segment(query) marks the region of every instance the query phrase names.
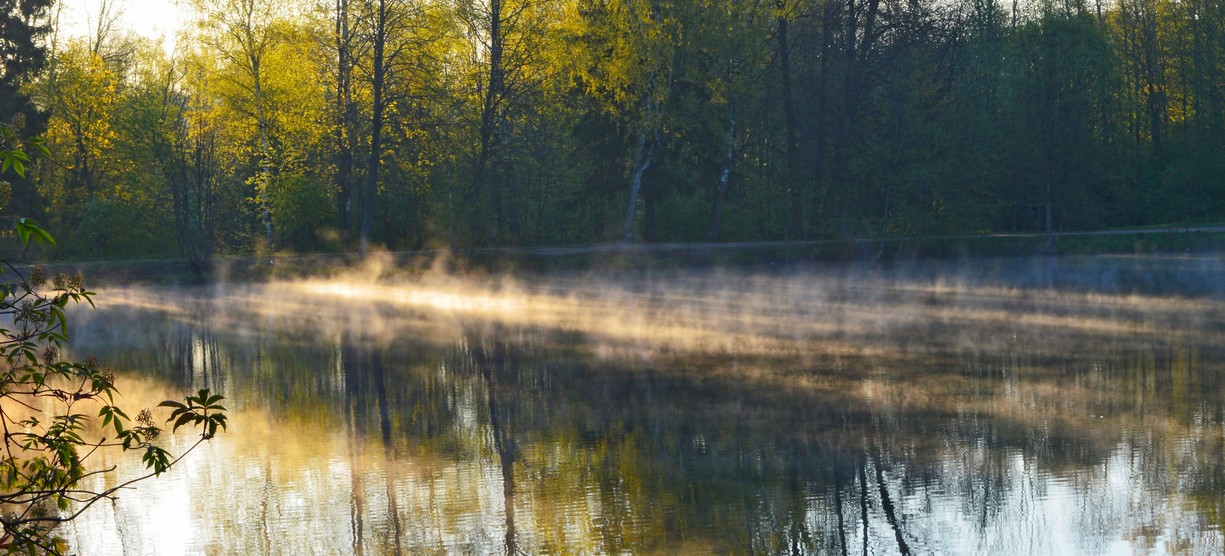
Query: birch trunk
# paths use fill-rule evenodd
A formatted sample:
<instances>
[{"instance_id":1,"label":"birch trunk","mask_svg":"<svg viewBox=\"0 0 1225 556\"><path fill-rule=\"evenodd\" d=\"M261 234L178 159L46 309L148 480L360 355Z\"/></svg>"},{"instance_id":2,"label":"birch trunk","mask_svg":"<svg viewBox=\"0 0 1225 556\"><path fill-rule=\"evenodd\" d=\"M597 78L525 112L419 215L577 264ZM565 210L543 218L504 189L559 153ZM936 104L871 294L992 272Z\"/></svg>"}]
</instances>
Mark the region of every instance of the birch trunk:
<instances>
[{"instance_id":1,"label":"birch trunk","mask_svg":"<svg viewBox=\"0 0 1225 556\"><path fill-rule=\"evenodd\" d=\"M713 208L707 235L709 241L718 241L721 218L727 188L730 176L730 172L734 157L734 138L735 128L734 105L729 102L728 109L728 123L725 150L722 164L717 182Z\"/></svg>"}]
</instances>

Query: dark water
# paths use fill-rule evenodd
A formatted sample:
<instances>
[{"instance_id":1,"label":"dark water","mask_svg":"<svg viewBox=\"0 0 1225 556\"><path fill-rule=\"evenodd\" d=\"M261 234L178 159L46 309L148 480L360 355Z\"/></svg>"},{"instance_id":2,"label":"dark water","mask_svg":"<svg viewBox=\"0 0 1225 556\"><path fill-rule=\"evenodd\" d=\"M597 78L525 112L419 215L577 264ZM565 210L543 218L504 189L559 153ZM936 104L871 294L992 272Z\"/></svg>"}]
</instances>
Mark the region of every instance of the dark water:
<instances>
[{"instance_id":1,"label":"dark water","mask_svg":"<svg viewBox=\"0 0 1225 556\"><path fill-rule=\"evenodd\" d=\"M130 404L149 404L206 386L229 397L233 427L167 475L94 509L65 533L80 554L699 553L991 554L1222 553L1225 542L1225 302L1219 294L1225 265L1215 259L1068 259L832 269L540 277L519 281L434 278L411 282L350 282L102 291L97 310L76 312L74 355L93 354L121 373ZM136 473L133 463L107 456L123 473Z\"/></svg>"}]
</instances>

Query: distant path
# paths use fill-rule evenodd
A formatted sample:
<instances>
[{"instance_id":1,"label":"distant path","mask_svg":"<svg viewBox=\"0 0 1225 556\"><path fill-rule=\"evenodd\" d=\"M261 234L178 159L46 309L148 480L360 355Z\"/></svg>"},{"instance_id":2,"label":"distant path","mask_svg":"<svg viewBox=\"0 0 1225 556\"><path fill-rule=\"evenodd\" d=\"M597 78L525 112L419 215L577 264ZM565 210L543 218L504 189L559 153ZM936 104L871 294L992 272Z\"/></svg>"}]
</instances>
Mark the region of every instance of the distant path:
<instances>
[{"instance_id":1,"label":"distant path","mask_svg":"<svg viewBox=\"0 0 1225 556\"><path fill-rule=\"evenodd\" d=\"M605 255L614 256L679 256L716 252L782 250L827 245L848 241L860 244L877 244L881 239L740 242L659 243L611 243L576 246L508 247L465 249L459 251L465 255L509 255L553 257ZM52 262L47 265L50 270L69 272L80 269L95 282L127 284L147 282L158 283L197 283L200 278L187 272L184 259L173 258L152 260L112 260ZM252 256L222 256L214 259L223 280L232 278L239 280L262 279L275 275L297 277L311 275L312 270L351 265L358 261L353 253L317 253L292 255ZM1205 233L1225 233L1225 225L1219 226L1175 227L1064 232L1057 237L1073 237ZM1043 238L1045 233L1004 233L998 234L891 237L885 241L913 240L967 240L1001 238ZM402 261L440 256L444 250L392 251L391 256Z\"/></svg>"},{"instance_id":2,"label":"distant path","mask_svg":"<svg viewBox=\"0 0 1225 556\"><path fill-rule=\"evenodd\" d=\"M1066 236L1094 236L1163 234L1184 233L1225 233L1225 226L1199 226L1193 227L1140 228L1065 232L1057 233L1055 237ZM962 238L990 238L997 237L1001 238L1014 237L1045 237L1044 231L1037 233L997 234L950 236L933 236L937 238L957 239Z\"/></svg>"},{"instance_id":3,"label":"distant path","mask_svg":"<svg viewBox=\"0 0 1225 556\"><path fill-rule=\"evenodd\" d=\"M778 249L832 244L841 240L826 239L822 240L738 242L654 243L626 243L622 242L576 246L544 247L499 247L467 249L462 252L473 254L516 254L546 256L584 255L605 253L614 254L681 252L699 250L764 249ZM1225 225L1217 226L1143 228L1063 232L1055 234L1056 238L1063 237L1074 237L1192 233L1225 233ZM1045 238L1045 232L1025 233L970 234L908 237L888 237L885 241L895 241L899 239L918 240L938 240L1012 238ZM876 243L880 238L862 238L849 241L857 243Z\"/></svg>"}]
</instances>

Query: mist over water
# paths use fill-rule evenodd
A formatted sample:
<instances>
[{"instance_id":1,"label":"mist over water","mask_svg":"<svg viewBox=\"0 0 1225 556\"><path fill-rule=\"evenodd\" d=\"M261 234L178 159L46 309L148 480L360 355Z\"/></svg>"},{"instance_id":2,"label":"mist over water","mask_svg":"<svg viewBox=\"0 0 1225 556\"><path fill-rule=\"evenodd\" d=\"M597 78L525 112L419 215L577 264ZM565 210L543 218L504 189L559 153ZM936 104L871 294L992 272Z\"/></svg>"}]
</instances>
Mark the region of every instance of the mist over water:
<instances>
[{"instance_id":1,"label":"mist over water","mask_svg":"<svg viewBox=\"0 0 1225 556\"><path fill-rule=\"evenodd\" d=\"M73 355L93 354L120 374L127 405L143 406L206 386L229 397L232 428L170 473L89 512L65 534L79 554L524 552L1011 553L1225 552L1225 297L1221 259L1131 257L997 260L748 270L634 271L518 276L456 276L440 271L409 279L373 271L339 279L177 289L124 288L99 291L98 309L73 312ZM114 462L124 475L137 473L136 459Z\"/></svg>"}]
</instances>

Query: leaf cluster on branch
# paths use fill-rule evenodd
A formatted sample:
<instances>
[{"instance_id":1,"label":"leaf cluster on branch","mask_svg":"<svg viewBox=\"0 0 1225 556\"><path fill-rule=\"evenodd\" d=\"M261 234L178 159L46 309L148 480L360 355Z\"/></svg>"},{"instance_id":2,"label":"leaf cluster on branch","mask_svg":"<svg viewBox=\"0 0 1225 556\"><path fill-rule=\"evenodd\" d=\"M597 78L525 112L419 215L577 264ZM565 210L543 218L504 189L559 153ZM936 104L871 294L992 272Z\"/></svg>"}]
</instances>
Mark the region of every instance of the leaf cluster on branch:
<instances>
[{"instance_id":1,"label":"leaf cluster on branch","mask_svg":"<svg viewBox=\"0 0 1225 556\"><path fill-rule=\"evenodd\" d=\"M167 422L174 422L172 432L185 424L200 428L200 435L183 453L175 455L156 444L162 433L150 409L142 409L133 420L116 402L115 376L91 357L79 362L60 357L70 331L66 311L70 304L93 303L94 292L87 289L81 274L48 276L42 268L8 260L0 261L0 436L0 550L7 553L60 554L68 547L55 533L55 526L75 519L99 500L113 500L120 490L167 471L193 449L227 427L223 397L203 389L183 402L166 401L158 406L172 409ZM90 468L89 459L105 449L141 452L146 472L108 487L95 487L97 477L115 473L116 467ZM31 219L18 219L15 228L25 246L33 241L55 245L52 236ZM22 147L10 142L7 134L1 159L29 161ZM5 164L20 173L23 166Z\"/></svg>"}]
</instances>

